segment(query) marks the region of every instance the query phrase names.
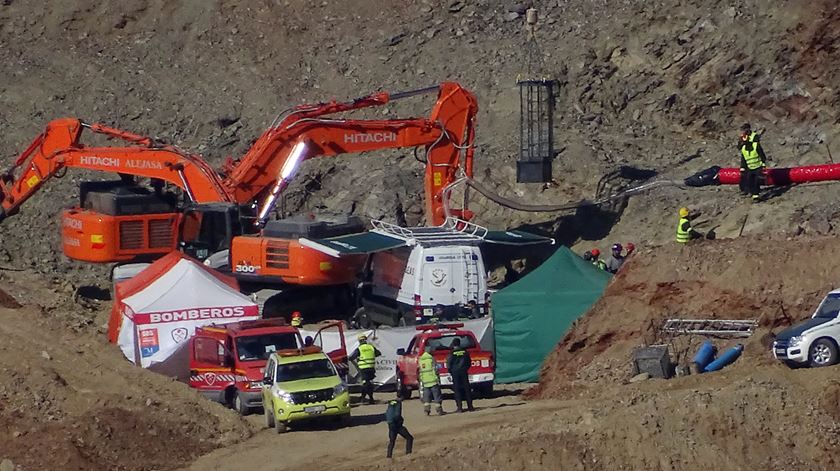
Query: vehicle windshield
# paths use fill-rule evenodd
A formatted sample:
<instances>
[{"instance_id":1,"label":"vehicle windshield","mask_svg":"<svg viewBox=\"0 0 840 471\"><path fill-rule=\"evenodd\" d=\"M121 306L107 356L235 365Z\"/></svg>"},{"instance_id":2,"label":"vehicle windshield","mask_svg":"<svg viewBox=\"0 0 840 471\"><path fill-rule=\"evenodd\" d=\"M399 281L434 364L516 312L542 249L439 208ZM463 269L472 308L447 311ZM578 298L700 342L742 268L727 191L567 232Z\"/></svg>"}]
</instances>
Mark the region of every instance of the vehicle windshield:
<instances>
[{"instance_id":1,"label":"vehicle windshield","mask_svg":"<svg viewBox=\"0 0 840 471\"><path fill-rule=\"evenodd\" d=\"M829 294L820 305L814 317L816 318L833 319L837 317L840 310L840 294Z\"/></svg>"},{"instance_id":2,"label":"vehicle windshield","mask_svg":"<svg viewBox=\"0 0 840 471\"><path fill-rule=\"evenodd\" d=\"M453 334L449 335L445 335L440 337L426 339L426 346L431 346L433 351L442 350L451 350L453 341L457 338L460 339L460 346L465 349L475 348L475 345L471 336L467 335L462 335Z\"/></svg>"},{"instance_id":3,"label":"vehicle windshield","mask_svg":"<svg viewBox=\"0 0 840 471\"><path fill-rule=\"evenodd\" d=\"M298 348L298 344L297 335L291 331L286 333L277 333L238 337L236 339L236 351L240 361L267 360L271 353L283 349L294 349Z\"/></svg>"},{"instance_id":4,"label":"vehicle windshield","mask_svg":"<svg viewBox=\"0 0 840 471\"><path fill-rule=\"evenodd\" d=\"M327 358L286 364L281 364L277 366L276 379L277 382L284 382L295 381L314 378L330 377L336 374L331 361Z\"/></svg>"}]
</instances>

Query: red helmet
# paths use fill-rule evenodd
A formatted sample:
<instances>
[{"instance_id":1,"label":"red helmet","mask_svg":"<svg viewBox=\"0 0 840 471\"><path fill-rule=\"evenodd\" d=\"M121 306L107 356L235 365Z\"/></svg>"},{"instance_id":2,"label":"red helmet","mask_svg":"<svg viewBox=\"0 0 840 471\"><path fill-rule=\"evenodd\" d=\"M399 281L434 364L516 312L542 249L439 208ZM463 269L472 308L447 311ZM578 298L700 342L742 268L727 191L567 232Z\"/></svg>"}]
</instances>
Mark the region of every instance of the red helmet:
<instances>
[{"instance_id":1,"label":"red helmet","mask_svg":"<svg viewBox=\"0 0 840 471\"><path fill-rule=\"evenodd\" d=\"M626 245L626 249L628 254L634 251L635 249L635 245L632 243L627 243Z\"/></svg>"},{"instance_id":2,"label":"red helmet","mask_svg":"<svg viewBox=\"0 0 840 471\"><path fill-rule=\"evenodd\" d=\"M600 255L600 250L596 248L592 250L590 252L593 257L596 257Z\"/></svg>"},{"instance_id":3,"label":"red helmet","mask_svg":"<svg viewBox=\"0 0 840 471\"><path fill-rule=\"evenodd\" d=\"M291 317L294 318L299 318L301 317L301 313L298 311L294 311Z\"/></svg>"}]
</instances>

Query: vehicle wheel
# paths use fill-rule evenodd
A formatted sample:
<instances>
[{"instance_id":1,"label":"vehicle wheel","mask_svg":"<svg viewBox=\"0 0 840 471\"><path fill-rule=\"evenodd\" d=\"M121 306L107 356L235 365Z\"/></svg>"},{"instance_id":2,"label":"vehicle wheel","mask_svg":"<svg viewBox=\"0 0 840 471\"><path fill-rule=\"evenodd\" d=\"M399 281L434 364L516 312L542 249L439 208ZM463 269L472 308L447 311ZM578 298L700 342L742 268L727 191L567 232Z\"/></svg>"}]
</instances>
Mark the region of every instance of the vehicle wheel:
<instances>
[{"instance_id":1,"label":"vehicle wheel","mask_svg":"<svg viewBox=\"0 0 840 471\"><path fill-rule=\"evenodd\" d=\"M242 400L241 396L238 391L234 393L233 403L233 407L242 417L250 414L250 408L246 404L244 400Z\"/></svg>"},{"instance_id":2,"label":"vehicle wheel","mask_svg":"<svg viewBox=\"0 0 840 471\"><path fill-rule=\"evenodd\" d=\"M272 428L275 427L275 420L273 410L269 409L269 407L265 406L263 407L264 411L265 423L268 428Z\"/></svg>"},{"instance_id":3,"label":"vehicle wheel","mask_svg":"<svg viewBox=\"0 0 840 471\"><path fill-rule=\"evenodd\" d=\"M836 364L838 359L838 349L836 345L832 340L825 338L821 338L814 342L809 349L809 353L810 365L813 367L819 367L830 366Z\"/></svg>"},{"instance_id":4,"label":"vehicle wheel","mask_svg":"<svg viewBox=\"0 0 840 471\"><path fill-rule=\"evenodd\" d=\"M397 377L397 382L396 386L398 393L399 397L404 400L411 399L412 391L404 385L402 375L398 374Z\"/></svg>"},{"instance_id":5,"label":"vehicle wheel","mask_svg":"<svg viewBox=\"0 0 840 471\"><path fill-rule=\"evenodd\" d=\"M368 329L372 328L372 323L369 316L364 307L361 307L355 311L354 318L357 325L362 329Z\"/></svg>"},{"instance_id":6,"label":"vehicle wheel","mask_svg":"<svg viewBox=\"0 0 840 471\"><path fill-rule=\"evenodd\" d=\"M275 421L275 430L277 434L281 434L286 432L287 430L287 425L285 422L279 421Z\"/></svg>"}]
</instances>

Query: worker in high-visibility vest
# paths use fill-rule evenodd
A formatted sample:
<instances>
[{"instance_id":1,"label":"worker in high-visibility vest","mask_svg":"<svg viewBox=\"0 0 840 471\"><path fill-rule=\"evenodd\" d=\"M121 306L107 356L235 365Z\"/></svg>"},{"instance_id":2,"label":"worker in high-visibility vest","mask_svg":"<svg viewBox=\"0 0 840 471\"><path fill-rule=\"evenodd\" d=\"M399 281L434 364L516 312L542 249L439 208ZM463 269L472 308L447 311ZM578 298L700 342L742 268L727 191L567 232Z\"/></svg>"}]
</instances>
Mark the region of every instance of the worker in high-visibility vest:
<instances>
[{"instance_id":1,"label":"worker in high-visibility vest","mask_svg":"<svg viewBox=\"0 0 840 471\"><path fill-rule=\"evenodd\" d=\"M679 209L679 220L676 232L676 241L679 243L687 243L692 240L701 238L704 236L692 228L690 220L690 213L687 207L683 207Z\"/></svg>"},{"instance_id":2,"label":"worker in high-visibility vest","mask_svg":"<svg viewBox=\"0 0 840 471\"><path fill-rule=\"evenodd\" d=\"M381 355L381 352L372 345L367 342L367 337L364 333L358 336L359 345L349 357L349 361L355 361L362 381L361 396L361 402L365 402L365 397L369 397L369 404L374 404L374 399L373 395L374 389L373 381L375 377L375 361L376 357Z\"/></svg>"},{"instance_id":3,"label":"worker in high-visibility vest","mask_svg":"<svg viewBox=\"0 0 840 471\"><path fill-rule=\"evenodd\" d=\"M596 248L589 252L590 254L590 261L595 267L605 271L607 270L606 264L600 257L600 250Z\"/></svg>"},{"instance_id":4,"label":"worker in high-visibility vest","mask_svg":"<svg viewBox=\"0 0 840 471\"><path fill-rule=\"evenodd\" d=\"M754 203L760 201L760 178L763 170L766 164L766 156L759 142L760 136L757 132L752 131L750 123L745 123L741 128L741 132L739 142L739 150L741 154L740 178L741 176L740 185L742 193L749 193Z\"/></svg>"},{"instance_id":5,"label":"worker in high-visibility vest","mask_svg":"<svg viewBox=\"0 0 840 471\"><path fill-rule=\"evenodd\" d=\"M303 323L303 319L301 313L298 311L294 311L291 316L291 326L294 327L300 328L301 327Z\"/></svg>"},{"instance_id":6,"label":"worker in high-visibility vest","mask_svg":"<svg viewBox=\"0 0 840 471\"><path fill-rule=\"evenodd\" d=\"M438 415L445 415L442 406L442 396L437 363L431 353L431 346L427 345L423 354L420 356L418 364L418 378L421 388L421 399L423 403L425 415L430 415L432 401L436 404L436 411Z\"/></svg>"}]
</instances>

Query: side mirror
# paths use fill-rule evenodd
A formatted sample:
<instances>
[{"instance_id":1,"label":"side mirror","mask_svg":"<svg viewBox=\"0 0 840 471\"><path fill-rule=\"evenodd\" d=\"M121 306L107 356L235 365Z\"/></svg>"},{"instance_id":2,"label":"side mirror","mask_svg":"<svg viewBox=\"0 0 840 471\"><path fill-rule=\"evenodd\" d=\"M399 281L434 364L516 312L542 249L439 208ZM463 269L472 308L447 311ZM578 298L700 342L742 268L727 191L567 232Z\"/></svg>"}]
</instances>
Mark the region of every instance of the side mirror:
<instances>
[{"instance_id":1,"label":"side mirror","mask_svg":"<svg viewBox=\"0 0 840 471\"><path fill-rule=\"evenodd\" d=\"M397 353L398 356L403 356L406 354L406 350L403 348L398 348L396 353Z\"/></svg>"},{"instance_id":2,"label":"side mirror","mask_svg":"<svg viewBox=\"0 0 840 471\"><path fill-rule=\"evenodd\" d=\"M269 377L264 377L262 382L264 385L271 386L272 384L272 379Z\"/></svg>"}]
</instances>

